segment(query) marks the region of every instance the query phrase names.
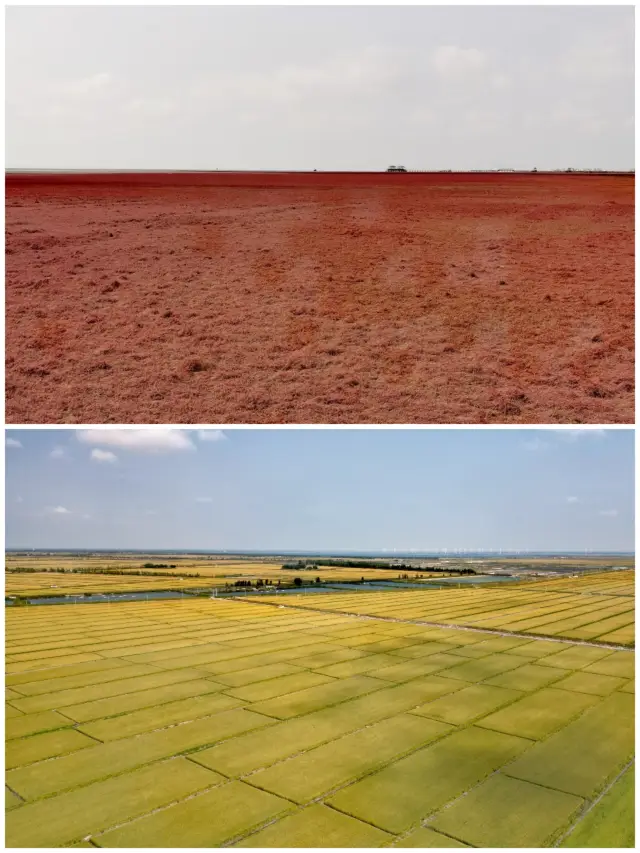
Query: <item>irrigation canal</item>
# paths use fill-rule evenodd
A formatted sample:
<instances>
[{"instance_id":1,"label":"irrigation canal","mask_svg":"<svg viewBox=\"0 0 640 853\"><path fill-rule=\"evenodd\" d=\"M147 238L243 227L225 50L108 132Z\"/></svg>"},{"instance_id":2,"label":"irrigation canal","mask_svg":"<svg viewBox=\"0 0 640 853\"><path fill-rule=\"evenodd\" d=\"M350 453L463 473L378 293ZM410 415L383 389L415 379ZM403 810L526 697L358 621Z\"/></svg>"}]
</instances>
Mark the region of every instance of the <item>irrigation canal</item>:
<instances>
[{"instance_id":1,"label":"irrigation canal","mask_svg":"<svg viewBox=\"0 0 640 853\"><path fill-rule=\"evenodd\" d=\"M222 592L219 588L178 591L174 590L124 593L97 593L74 595L66 594L20 598L29 605L87 604L132 601L148 601L162 599L180 599L209 596L223 598L232 598L261 595L286 595L291 594L304 595L343 592L347 591L351 593L406 589L442 589L453 586L458 587L488 583L516 581L516 577L480 575L444 578L416 583L396 581L387 581L356 583L340 583L312 585L297 587L279 588L275 587L264 590L240 588ZM5 606L16 606L16 599L5 596Z\"/></svg>"}]
</instances>

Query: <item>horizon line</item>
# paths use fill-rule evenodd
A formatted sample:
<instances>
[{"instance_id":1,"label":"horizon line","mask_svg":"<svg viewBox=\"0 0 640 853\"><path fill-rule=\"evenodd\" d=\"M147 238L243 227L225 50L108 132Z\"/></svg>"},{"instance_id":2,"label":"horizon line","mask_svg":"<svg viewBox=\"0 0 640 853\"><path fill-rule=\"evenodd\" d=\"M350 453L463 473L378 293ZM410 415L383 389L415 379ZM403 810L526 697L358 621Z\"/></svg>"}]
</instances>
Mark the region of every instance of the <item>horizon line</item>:
<instances>
[{"instance_id":1,"label":"horizon line","mask_svg":"<svg viewBox=\"0 0 640 853\"><path fill-rule=\"evenodd\" d=\"M63 547L5 546L5 554L28 551L34 552L63 553L169 553L241 555L252 554L279 555L299 555L303 556L316 554L324 556L337 555L382 555L392 559L394 554L434 555L458 555L559 556L635 556L635 551L582 549L554 550L504 549L459 549L451 548L431 549L355 549L263 549L259 548L237 549L224 548L214 549L158 548L109 548L99 547L91 548Z\"/></svg>"},{"instance_id":2,"label":"horizon line","mask_svg":"<svg viewBox=\"0 0 640 853\"><path fill-rule=\"evenodd\" d=\"M323 169L288 169L228 168L196 168L192 169L170 168L154 168L150 169L121 167L113 168L82 168L12 167L5 166L5 173L74 173L85 174L102 173L181 174L235 173L263 174L403 174L402 171L389 172L388 168L359 170L343 168ZM560 167L540 169L535 168L495 167L496 168L454 169L449 168L431 169L410 168L405 170L405 174L470 174L474 173L535 174L579 173L614 174L635 174L635 168L617 169L598 167Z\"/></svg>"}]
</instances>

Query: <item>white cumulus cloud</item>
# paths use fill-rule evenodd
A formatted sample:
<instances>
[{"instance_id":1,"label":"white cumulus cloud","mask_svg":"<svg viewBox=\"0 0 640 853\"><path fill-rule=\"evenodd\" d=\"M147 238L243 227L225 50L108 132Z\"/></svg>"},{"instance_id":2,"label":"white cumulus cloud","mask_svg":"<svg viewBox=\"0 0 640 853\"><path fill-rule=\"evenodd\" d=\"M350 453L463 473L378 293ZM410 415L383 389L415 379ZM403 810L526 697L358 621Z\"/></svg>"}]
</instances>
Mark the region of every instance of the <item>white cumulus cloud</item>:
<instances>
[{"instance_id":1,"label":"white cumulus cloud","mask_svg":"<svg viewBox=\"0 0 640 853\"><path fill-rule=\"evenodd\" d=\"M59 506L53 507L48 507L47 510L48 513L56 515L62 515L71 514L71 511L63 506Z\"/></svg>"},{"instance_id":2,"label":"white cumulus cloud","mask_svg":"<svg viewBox=\"0 0 640 853\"><path fill-rule=\"evenodd\" d=\"M619 514L617 509L610 509L608 510L603 510L599 512L599 515L605 517L615 517Z\"/></svg>"},{"instance_id":3,"label":"white cumulus cloud","mask_svg":"<svg viewBox=\"0 0 640 853\"><path fill-rule=\"evenodd\" d=\"M579 502L579 498L575 496L568 496L566 499L567 503L577 503Z\"/></svg>"},{"instance_id":4,"label":"white cumulus cloud","mask_svg":"<svg viewBox=\"0 0 640 853\"><path fill-rule=\"evenodd\" d=\"M86 444L107 447L114 447L135 452L148 453L157 453L192 450L196 447L185 430L160 428L161 429L96 429L78 430L76 434L79 441Z\"/></svg>"},{"instance_id":5,"label":"white cumulus cloud","mask_svg":"<svg viewBox=\"0 0 640 853\"><path fill-rule=\"evenodd\" d=\"M95 448L91 450L90 458L100 463L112 463L117 461L117 456L110 451L104 451L99 448Z\"/></svg>"},{"instance_id":6,"label":"white cumulus cloud","mask_svg":"<svg viewBox=\"0 0 640 853\"><path fill-rule=\"evenodd\" d=\"M5 443L6 447L21 448L23 447L22 443L18 440L13 438L7 437Z\"/></svg>"},{"instance_id":7,"label":"white cumulus cloud","mask_svg":"<svg viewBox=\"0 0 640 853\"><path fill-rule=\"evenodd\" d=\"M64 458L65 454L64 448L60 447L55 447L50 454L50 458L55 459Z\"/></svg>"}]
</instances>

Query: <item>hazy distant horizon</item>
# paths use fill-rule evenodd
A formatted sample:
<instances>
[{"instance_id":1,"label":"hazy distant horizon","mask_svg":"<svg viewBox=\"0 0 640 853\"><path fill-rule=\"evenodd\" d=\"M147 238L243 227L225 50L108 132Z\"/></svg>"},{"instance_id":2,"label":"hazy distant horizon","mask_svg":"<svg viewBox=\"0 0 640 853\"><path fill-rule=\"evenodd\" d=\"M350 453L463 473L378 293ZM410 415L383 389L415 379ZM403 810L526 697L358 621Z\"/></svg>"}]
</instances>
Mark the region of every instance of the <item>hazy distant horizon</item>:
<instances>
[{"instance_id":1,"label":"hazy distant horizon","mask_svg":"<svg viewBox=\"0 0 640 853\"><path fill-rule=\"evenodd\" d=\"M348 551L313 549L289 550L231 549L220 551L206 551L177 548L37 548L15 546L17 547L5 547L5 555L28 554L40 555L49 554L56 556L69 554L80 557L87 555L119 556L132 555L164 557L174 556L215 557L278 557L289 558L296 557L328 559L435 560L459 559L474 560L483 560L518 559L524 562L535 558L564 559L579 558L585 560L596 560L603 558L619 557L625 559L635 556L635 551L467 551L397 551L393 550L379 551Z\"/></svg>"},{"instance_id":2,"label":"hazy distant horizon","mask_svg":"<svg viewBox=\"0 0 640 853\"><path fill-rule=\"evenodd\" d=\"M465 549L457 550L424 551L388 549L376 551L358 550L349 551L345 550L304 549L300 550L275 549L234 549L210 550L171 548L164 549L144 548L128 549L99 547L93 548L56 548L21 546L5 546L5 554L23 553L76 554L160 554L218 556L284 556L352 558L359 557L367 558L376 557L388 559L399 558L425 559L454 557L479 558L502 558L553 557L583 557L596 559L600 557L635 557L635 551L505 551L500 549L474 552Z\"/></svg>"}]
</instances>

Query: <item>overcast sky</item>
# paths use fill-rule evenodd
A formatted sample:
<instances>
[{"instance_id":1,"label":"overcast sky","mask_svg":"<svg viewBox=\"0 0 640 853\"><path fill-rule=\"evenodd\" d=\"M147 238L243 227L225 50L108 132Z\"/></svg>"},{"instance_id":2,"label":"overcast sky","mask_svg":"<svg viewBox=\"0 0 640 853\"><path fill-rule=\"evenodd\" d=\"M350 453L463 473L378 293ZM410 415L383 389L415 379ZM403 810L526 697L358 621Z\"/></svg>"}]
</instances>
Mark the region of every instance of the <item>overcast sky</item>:
<instances>
[{"instance_id":1,"label":"overcast sky","mask_svg":"<svg viewBox=\"0 0 640 853\"><path fill-rule=\"evenodd\" d=\"M385 169L390 163L425 169L524 168L633 168L633 109L634 12L632 7L176 7L50 7L9 7L6 11L6 166L11 168L250 169Z\"/></svg>"},{"instance_id":2,"label":"overcast sky","mask_svg":"<svg viewBox=\"0 0 640 853\"><path fill-rule=\"evenodd\" d=\"M632 551L634 539L633 502L633 430L464 430L260 429L214 431L93 429L89 430L8 430L6 454L6 547L72 548L338 550L364 551L462 549Z\"/></svg>"}]
</instances>

